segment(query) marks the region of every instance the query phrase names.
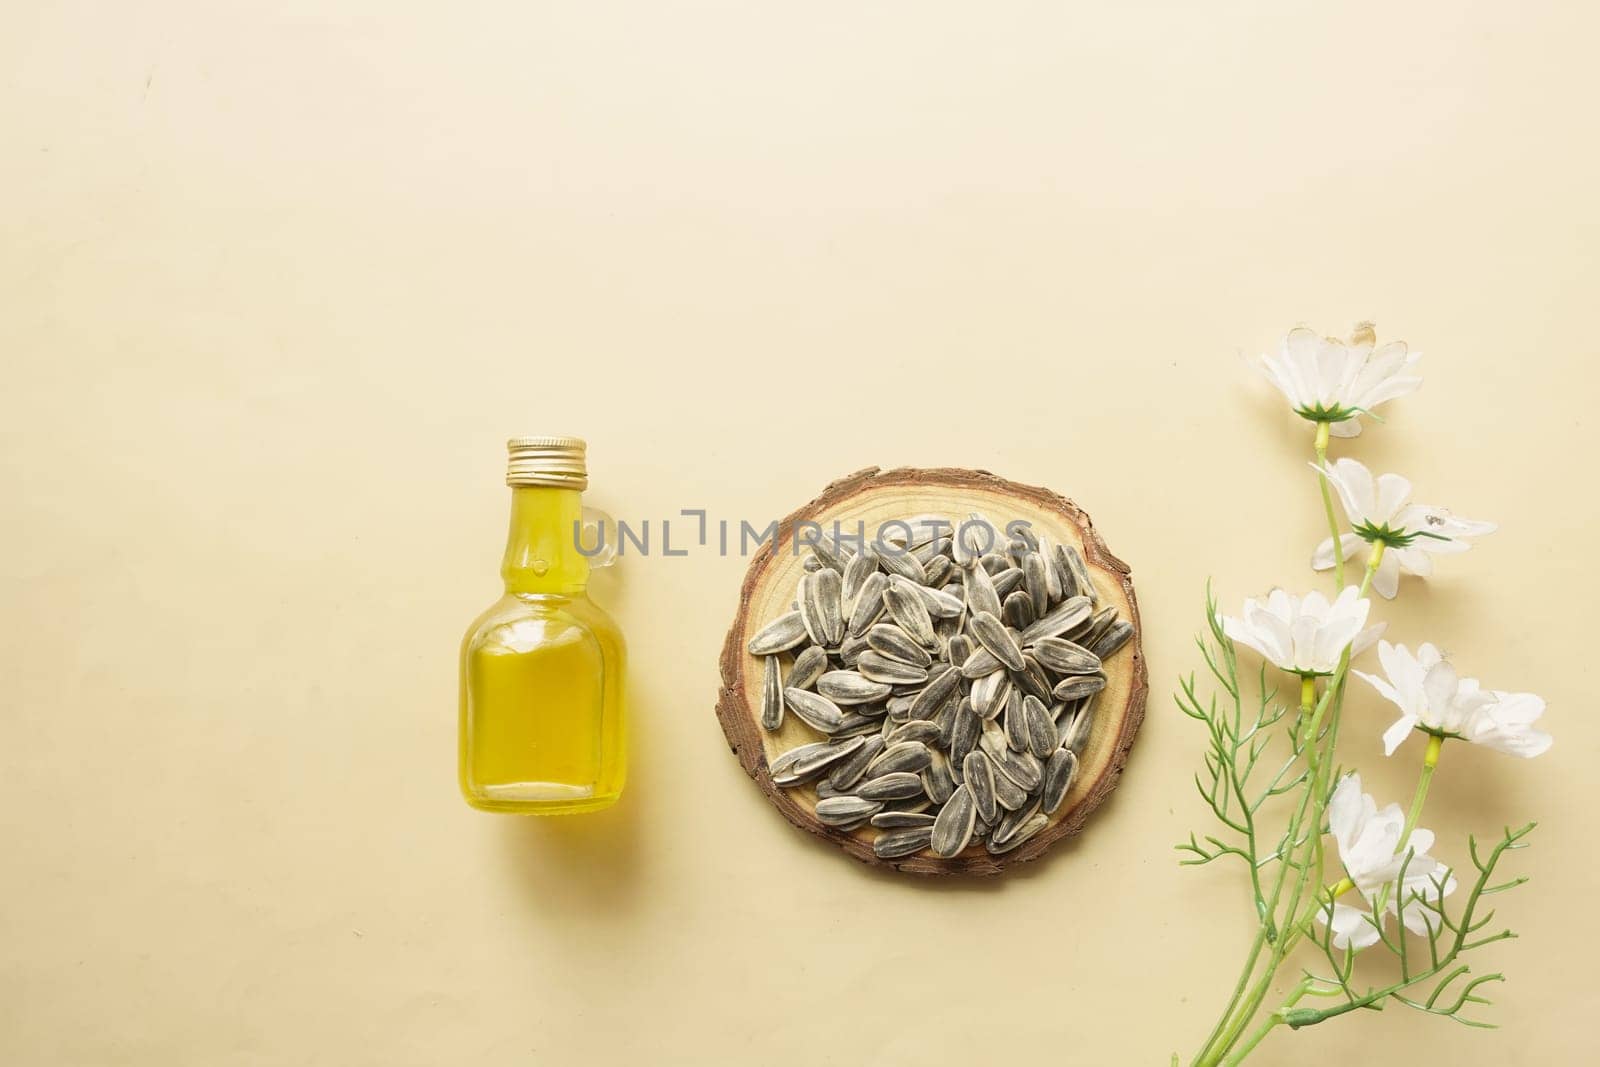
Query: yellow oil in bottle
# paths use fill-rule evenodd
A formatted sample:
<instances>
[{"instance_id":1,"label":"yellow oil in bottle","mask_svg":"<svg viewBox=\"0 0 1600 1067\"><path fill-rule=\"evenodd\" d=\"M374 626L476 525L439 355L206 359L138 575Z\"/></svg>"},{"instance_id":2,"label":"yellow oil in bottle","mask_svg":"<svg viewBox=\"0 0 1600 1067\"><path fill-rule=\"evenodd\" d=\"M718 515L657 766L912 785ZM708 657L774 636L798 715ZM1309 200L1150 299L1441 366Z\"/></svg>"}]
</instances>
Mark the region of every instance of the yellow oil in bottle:
<instances>
[{"instance_id":1,"label":"yellow oil in bottle","mask_svg":"<svg viewBox=\"0 0 1600 1067\"><path fill-rule=\"evenodd\" d=\"M617 625L587 597L589 562L577 549L574 532L581 515L580 491L565 484L513 483L512 519L502 571L507 593L472 624L461 647L459 782L467 803L481 810L533 814L569 814L607 807L619 797L626 775L623 688L625 649ZM514 439L513 456L519 442L575 439Z\"/></svg>"}]
</instances>

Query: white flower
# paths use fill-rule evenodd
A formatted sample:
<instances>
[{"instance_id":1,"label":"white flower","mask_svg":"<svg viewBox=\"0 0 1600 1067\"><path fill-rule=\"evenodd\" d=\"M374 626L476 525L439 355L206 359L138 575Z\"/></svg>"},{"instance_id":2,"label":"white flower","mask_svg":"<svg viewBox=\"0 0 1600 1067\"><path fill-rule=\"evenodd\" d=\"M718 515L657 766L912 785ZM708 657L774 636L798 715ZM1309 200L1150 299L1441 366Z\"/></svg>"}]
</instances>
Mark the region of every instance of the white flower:
<instances>
[{"instance_id":1,"label":"white flower","mask_svg":"<svg viewBox=\"0 0 1600 1067\"><path fill-rule=\"evenodd\" d=\"M1531 727L1545 710L1544 701L1533 694L1483 690L1476 678L1461 678L1432 644L1423 644L1413 656L1405 646L1379 642L1379 658L1388 679L1355 671L1401 710L1401 716L1384 734L1386 754L1392 754L1413 729L1441 736L1458 738L1527 759L1541 754L1553 744L1553 737Z\"/></svg>"},{"instance_id":2,"label":"white flower","mask_svg":"<svg viewBox=\"0 0 1600 1067\"><path fill-rule=\"evenodd\" d=\"M1334 948L1364 948L1376 942L1380 934L1371 910L1382 899L1385 915L1400 912L1405 927L1418 935L1437 927L1438 903L1457 887L1444 864L1426 854L1435 841L1432 831L1415 827L1402 853L1399 848L1406 820L1398 804L1392 803L1379 811L1373 798L1362 792L1359 774L1352 773L1342 780L1328 802L1329 825L1349 880L1368 902L1367 910L1336 903L1323 909L1318 918L1331 926Z\"/></svg>"},{"instance_id":3,"label":"white flower","mask_svg":"<svg viewBox=\"0 0 1600 1067\"><path fill-rule=\"evenodd\" d=\"M1409 353L1404 342L1390 342L1375 350L1375 337L1369 324L1360 325L1349 343L1322 336L1302 326L1287 333L1276 356L1260 356L1261 371L1288 399L1296 413L1309 420L1331 423L1330 432L1339 437L1354 437L1362 431L1358 415L1369 414L1379 404L1415 391L1421 384L1421 378L1410 371L1421 353Z\"/></svg>"},{"instance_id":4,"label":"white flower","mask_svg":"<svg viewBox=\"0 0 1600 1067\"><path fill-rule=\"evenodd\" d=\"M1372 602L1358 596L1355 586L1345 588L1331 604L1323 594L1314 591L1302 598L1275 588L1265 599L1246 599L1241 618L1224 617L1223 630L1230 639L1254 649L1274 665L1287 672L1307 676L1331 675L1337 668L1345 647L1353 642L1352 656L1370 646L1384 630L1384 623L1363 630Z\"/></svg>"},{"instance_id":5,"label":"white flower","mask_svg":"<svg viewBox=\"0 0 1600 1067\"><path fill-rule=\"evenodd\" d=\"M1356 535L1367 542L1382 541L1388 548L1401 549L1422 546L1422 553L1408 553L1396 565L1415 574L1431 574L1431 563L1423 553L1455 553L1465 551L1470 547L1464 539L1494 532L1496 524L1460 518L1440 507L1410 503L1411 483L1400 475L1390 473L1374 478L1368 467L1353 459L1341 458L1322 467L1312 466L1325 476L1336 491ZM1331 565L1332 545L1331 538L1320 545L1312 560L1314 568L1325 554ZM1394 570L1392 587L1397 589L1399 569Z\"/></svg>"}]
</instances>

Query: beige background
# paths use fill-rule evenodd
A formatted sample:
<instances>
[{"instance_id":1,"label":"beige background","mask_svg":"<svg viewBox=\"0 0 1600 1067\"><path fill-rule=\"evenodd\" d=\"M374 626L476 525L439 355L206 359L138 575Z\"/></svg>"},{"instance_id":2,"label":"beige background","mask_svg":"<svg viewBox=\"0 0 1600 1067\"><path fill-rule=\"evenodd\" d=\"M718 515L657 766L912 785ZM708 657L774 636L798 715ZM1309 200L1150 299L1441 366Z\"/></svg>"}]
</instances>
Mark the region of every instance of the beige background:
<instances>
[{"instance_id":1,"label":"beige background","mask_svg":"<svg viewBox=\"0 0 1600 1067\"><path fill-rule=\"evenodd\" d=\"M1299 319L1336 331L1366 316L1426 351L1427 387L1355 446L1355 455L1413 476L1423 496L1504 528L1386 611L1396 639L1441 641L1470 674L1548 695L1556 749L1534 765L1451 747L1425 821L1459 862L1464 832L1539 817L1532 886L1501 904L1523 938L1486 955L1509 974L1488 1035L1396 1009L1274 1039L1263 1061L1579 1063L1593 1016L1595 712L1592 675L1597 246L1594 16L1591 5L1218 3L1164 5L950 4L6 4L0 15L0 603L0 1059L9 1064L968 1063L992 1051L1004 1062L1154 1063L1193 1047L1217 1009L1249 928L1237 872L1179 871L1170 844L1203 822L1189 783L1200 739L1164 696L1184 670L1208 574L1230 602L1279 582L1300 585L1319 526L1303 431L1240 363ZM729 519L778 516L837 475L871 463L976 465L1073 495L1135 569L1155 690L1126 781L1080 843L1003 882L928 885L873 873L790 829L735 766L714 720L715 658L744 563L710 553L627 561L598 588L631 637L636 775L613 814L552 823L474 814L455 795L455 642L495 586L507 500L499 481L503 437L545 429L592 439L593 502L639 520L700 506ZM1407 789L1417 749L1383 762L1376 737L1390 715L1363 695L1342 751L1386 798Z\"/></svg>"}]
</instances>

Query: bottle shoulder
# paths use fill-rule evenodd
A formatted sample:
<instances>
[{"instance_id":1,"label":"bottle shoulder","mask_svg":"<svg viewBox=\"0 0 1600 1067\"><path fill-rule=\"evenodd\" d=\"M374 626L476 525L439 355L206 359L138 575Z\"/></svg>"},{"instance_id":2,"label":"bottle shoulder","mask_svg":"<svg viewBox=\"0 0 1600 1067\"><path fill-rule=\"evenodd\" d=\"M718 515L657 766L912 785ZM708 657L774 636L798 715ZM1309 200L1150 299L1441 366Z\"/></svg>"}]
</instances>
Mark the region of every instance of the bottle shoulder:
<instances>
[{"instance_id":1,"label":"bottle shoulder","mask_svg":"<svg viewBox=\"0 0 1600 1067\"><path fill-rule=\"evenodd\" d=\"M620 655L624 649L623 637L615 621L585 594L507 593L491 605L472 622L463 638L463 653L491 645L510 651L520 651L555 642L592 638L607 652Z\"/></svg>"}]
</instances>

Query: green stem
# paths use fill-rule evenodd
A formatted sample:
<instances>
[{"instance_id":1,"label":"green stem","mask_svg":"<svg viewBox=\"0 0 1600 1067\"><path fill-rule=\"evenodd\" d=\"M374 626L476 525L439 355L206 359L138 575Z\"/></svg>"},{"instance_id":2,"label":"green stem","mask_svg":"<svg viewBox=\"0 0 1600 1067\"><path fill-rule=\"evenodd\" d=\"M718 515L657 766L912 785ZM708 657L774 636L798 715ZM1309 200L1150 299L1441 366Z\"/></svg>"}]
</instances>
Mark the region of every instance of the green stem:
<instances>
[{"instance_id":1,"label":"green stem","mask_svg":"<svg viewBox=\"0 0 1600 1067\"><path fill-rule=\"evenodd\" d=\"M1321 497L1333 544L1336 590L1343 590L1345 583L1345 566L1340 529L1334 511L1328 475L1325 472L1330 434L1330 423L1318 422L1314 446L1318 462Z\"/></svg>"},{"instance_id":2,"label":"green stem","mask_svg":"<svg viewBox=\"0 0 1600 1067\"><path fill-rule=\"evenodd\" d=\"M1404 852L1419 819L1439 760L1444 738L1439 735L1430 735L1425 753L1422 770L1407 817L1402 836L1396 850L1396 855Z\"/></svg>"},{"instance_id":3,"label":"green stem","mask_svg":"<svg viewBox=\"0 0 1600 1067\"><path fill-rule=\"evenodd\" d=\"M1301 981L1286 999L1281 1008L1267 1016L1258 1029L1223 1062L1230 1067L1241 1064L1272 1029L1284 1022L1283 1013L1289 1010L1311 990L1311 979L1307 978Z\"/></svg>"}]
</instances>

